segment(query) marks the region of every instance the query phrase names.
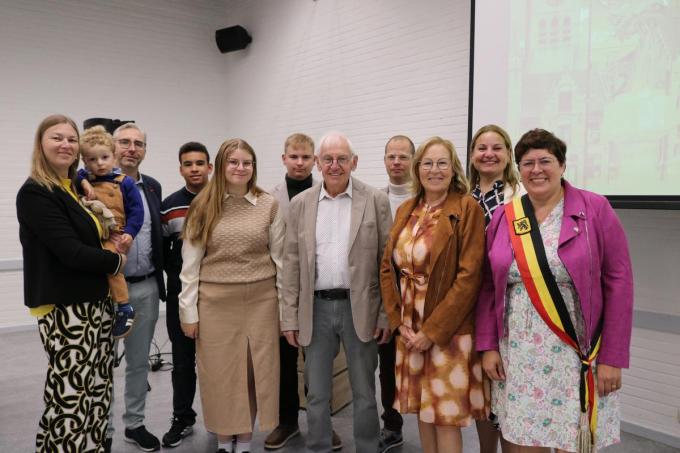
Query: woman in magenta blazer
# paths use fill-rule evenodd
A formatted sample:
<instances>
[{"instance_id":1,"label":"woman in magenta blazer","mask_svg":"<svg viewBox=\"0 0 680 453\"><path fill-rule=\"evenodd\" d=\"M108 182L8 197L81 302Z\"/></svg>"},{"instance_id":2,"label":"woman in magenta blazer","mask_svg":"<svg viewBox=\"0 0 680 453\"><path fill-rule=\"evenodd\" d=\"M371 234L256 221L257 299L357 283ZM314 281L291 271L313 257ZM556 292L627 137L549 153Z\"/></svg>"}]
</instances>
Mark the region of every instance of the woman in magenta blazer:
<instances>
[{"instance_id":1,"label":"woman in magenta blazer","mask_svg":"<svg viewBox=\"0 0 680 453\"><path fill-rule=\"evenodd\" d=\"M608 202L603 196L574 187L562 178L566 167L566 144L549 132L536 129L525 133L515 147L515 158L527 195L497 211L487 229L487 258L484 278L476 311L476 348L483 353L483 367L492 380L492 411L498 415L503 438L520 447L548 447L569 451L583 451L594 442L598 449L619 441L618 390L621 386L621 368L628 367L632 320L633 286L632 268L626 239L621 223Z\"/></svg>"}]
</instances>

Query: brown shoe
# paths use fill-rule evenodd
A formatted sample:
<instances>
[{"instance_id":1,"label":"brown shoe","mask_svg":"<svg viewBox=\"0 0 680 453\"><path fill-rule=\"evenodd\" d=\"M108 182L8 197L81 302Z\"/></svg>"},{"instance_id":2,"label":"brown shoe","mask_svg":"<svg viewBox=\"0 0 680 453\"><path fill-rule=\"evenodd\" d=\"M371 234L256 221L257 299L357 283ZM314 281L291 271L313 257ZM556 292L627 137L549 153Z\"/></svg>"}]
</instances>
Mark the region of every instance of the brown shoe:
<instances>
[{"instance_id":1,"label":"brown shoe","mask_svg":"<svg viewBox=\"0 0 680 453\"><path fill-rule=\"evenodd\" d=\"M291 425L280 424L276 429L269 434L265 440L264 448L268 450L275 450L284 447L290 439L300 434L299 428L297 424Z\"/></svg>"},{"instance_id":2,"label":"brown shoe","mask_svg":"<svg viewBox=\"0 0 680 453\"><path fill-rule=\"evenodd\" d=\"M337 451L341 450L343 446L342 441L338 434L333 429L332 434L332 449L333 451Z\"/></svg>"}]
</instances>

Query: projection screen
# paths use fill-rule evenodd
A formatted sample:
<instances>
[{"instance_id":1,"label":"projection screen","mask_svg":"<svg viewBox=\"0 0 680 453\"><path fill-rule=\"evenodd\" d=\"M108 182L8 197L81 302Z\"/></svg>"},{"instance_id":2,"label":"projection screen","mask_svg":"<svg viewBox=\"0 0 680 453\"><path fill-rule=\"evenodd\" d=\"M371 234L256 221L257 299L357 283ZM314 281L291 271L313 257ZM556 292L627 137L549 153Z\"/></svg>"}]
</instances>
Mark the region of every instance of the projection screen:
<instances>
[{"instance_id":1,"label":"projection screen","mask_svg":"<svg viewBox=\"0 0 680 453\"><path fill-rule=\"evenodd\" d=\"M528 130L539 127L552 131L567 143L567 178L577 186L609 196L612 202L624 202L622 206L680 208L680 30L680 0L475 0L473 4L473 25L471 61L471 108L470 135L484 124L495 123L507 129L514 143Z\"/></svg>"}]
</instances>

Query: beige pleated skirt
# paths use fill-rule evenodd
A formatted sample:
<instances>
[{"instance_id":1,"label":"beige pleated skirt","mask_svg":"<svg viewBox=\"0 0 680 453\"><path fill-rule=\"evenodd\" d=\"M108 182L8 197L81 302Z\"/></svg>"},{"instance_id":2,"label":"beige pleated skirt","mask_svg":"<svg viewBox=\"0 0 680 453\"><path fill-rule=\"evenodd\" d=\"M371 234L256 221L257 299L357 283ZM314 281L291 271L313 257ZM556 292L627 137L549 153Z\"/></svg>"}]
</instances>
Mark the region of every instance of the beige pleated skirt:
<instances>
[{"instance_id":1,"label":"beige pleated skirt","mask_svg":"<svg viewBox=\"0 0 680 453\"><path fill-rule=\"evenodd\" d=\"M278 424L279 388L279 316L275 277L258 282L238 284L221 284L201 282L199 288L198 308L199 314L199 336L196 342L197 371L205 426L208 431L224 435L251 432L251 413L248 391L248 349L252 358L259 429L264 432L274 429Z\"/></svg>"}]
</instances>

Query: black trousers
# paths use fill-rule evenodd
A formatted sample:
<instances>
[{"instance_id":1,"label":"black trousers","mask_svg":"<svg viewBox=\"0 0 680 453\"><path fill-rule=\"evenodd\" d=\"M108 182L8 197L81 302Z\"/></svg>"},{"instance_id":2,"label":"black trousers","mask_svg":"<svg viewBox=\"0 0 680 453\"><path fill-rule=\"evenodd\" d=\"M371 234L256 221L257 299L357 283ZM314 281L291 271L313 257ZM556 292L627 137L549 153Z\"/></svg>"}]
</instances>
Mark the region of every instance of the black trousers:
<instances>
[{"instance_id":1,"label":"black trousers","mask_svg":"<svg viewBox=\"0 0 680 453\"><path fill-rule=\"evenodd\" d=\"M297 370L298 348L291 346L282 335L280 338L280 381L279 404L279 423L285 425L298 425L299 400L298 391L298 375Z\"/></svg>"},{"instance_id":2,"label":"black trousers","mask_svg":"<svg viewBox=\"0 0 680 453\"><path fill-rule=\"evenodd\" d=\"M403 419L400 413L392 407L395 399L396 393L395 367L396 357L396 336L393 336L389 343L379 345L378 349L379 359L379 376L381 391L381 400L384 412L381 417L384 423L384 428L388 430L400 432L403 425Z\"/></svg>"},{"instance_id":3,"label":"black trousers","mask_svg":"<svg viewBox=\"0 0 680 453\"><path fill-rule=\"evenodd\" d=\"M169 286L167 295L166 310L166 322L169 338L172 344L172 354L173 368L171 374L173 393L173 416L190 426L195 423L196 413L192 407L196 391L195 350L195 340L185 336L181 330L178 307L178 297L179 291L174 291Z\"/></svg>"}]
</instances>

